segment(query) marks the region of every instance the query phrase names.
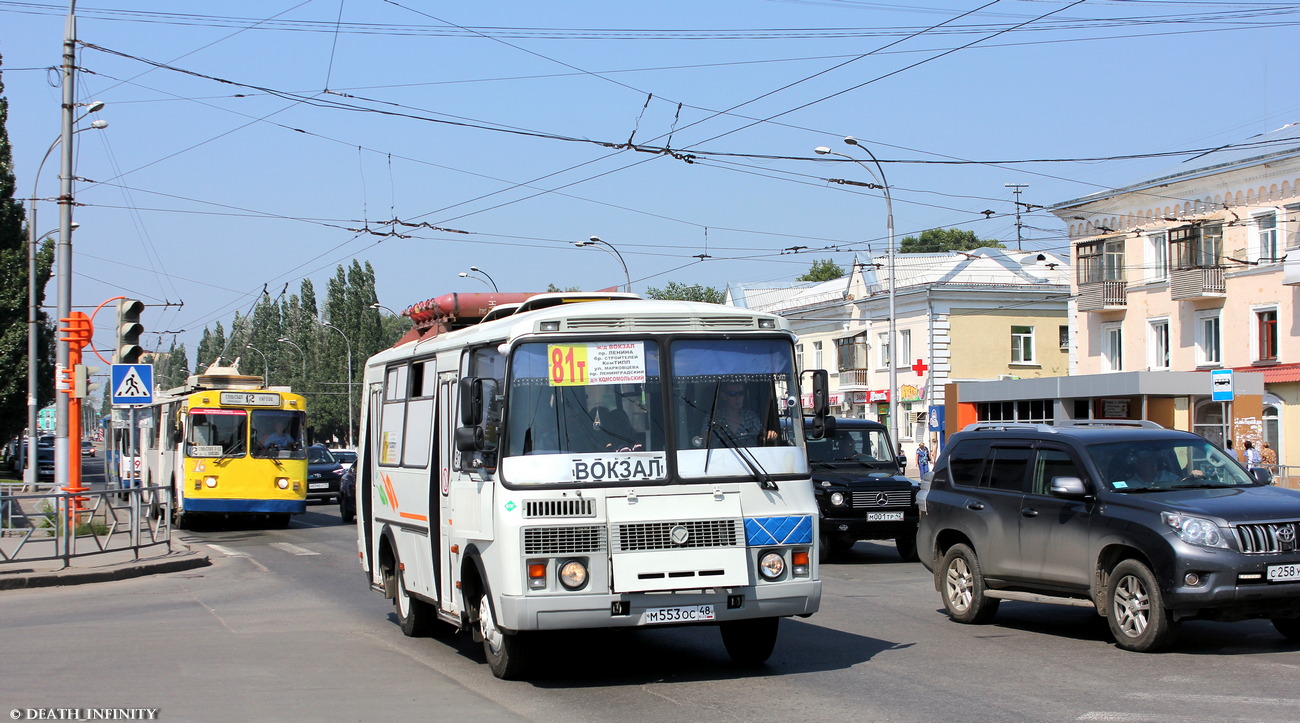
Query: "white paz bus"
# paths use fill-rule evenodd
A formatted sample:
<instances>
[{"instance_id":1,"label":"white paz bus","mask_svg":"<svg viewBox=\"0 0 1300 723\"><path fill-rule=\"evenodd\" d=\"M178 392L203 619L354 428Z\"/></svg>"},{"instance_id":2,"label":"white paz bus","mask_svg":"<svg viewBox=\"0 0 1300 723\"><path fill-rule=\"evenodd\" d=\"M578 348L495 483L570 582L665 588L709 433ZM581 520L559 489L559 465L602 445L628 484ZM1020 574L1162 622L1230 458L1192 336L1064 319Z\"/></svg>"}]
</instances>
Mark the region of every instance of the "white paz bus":
<instances>
[{"instance_id":1,"label":"white paz bus","mask_svg":"<svg viewBox=\"0 0 1300 723\"><path fill-rule=\"evenodd\" d=\"M717 625L729 656L741 664L761 664L773 651L781 618L816 613L822 596L815 551L817 511L810 480L792 334L781 317L713 304L641 300L630 294L447 294L406 310L417 326L404 340L367 361L357 482L359 549L373 588L393 600L400 627L408 636L466 628L482 641L490 669L500 678L518 677L541 642L531 631L662 625ZM815 409L809 411L812 428L826 428L826 373L810 372Z\"/></svg>"}]
</instances>

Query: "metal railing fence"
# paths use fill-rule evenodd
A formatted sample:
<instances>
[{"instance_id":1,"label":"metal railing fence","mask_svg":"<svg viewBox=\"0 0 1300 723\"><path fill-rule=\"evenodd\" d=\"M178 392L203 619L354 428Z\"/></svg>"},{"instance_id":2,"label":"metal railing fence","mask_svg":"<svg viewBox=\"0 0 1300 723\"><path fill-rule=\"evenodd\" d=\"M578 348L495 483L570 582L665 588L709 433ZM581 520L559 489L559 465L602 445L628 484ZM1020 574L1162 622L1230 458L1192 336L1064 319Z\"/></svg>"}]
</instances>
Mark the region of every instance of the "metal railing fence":
<instances>
[{"instance_id":1,"label":"metal railing fence","mask_svg":"<svg viewBox=\"0 0 1300 723\"><path fill-rule=\"evenodd\" d=\"M171 519L169 490L161 486L85 491L76 494L58 491L40 492L23 492L21 484L0 484L0 566L19 562L62 561L66 568L72 558L106 553L130 551L137 560L142 549L163 545L171 552Z\"/></svg>"}]
</instances>

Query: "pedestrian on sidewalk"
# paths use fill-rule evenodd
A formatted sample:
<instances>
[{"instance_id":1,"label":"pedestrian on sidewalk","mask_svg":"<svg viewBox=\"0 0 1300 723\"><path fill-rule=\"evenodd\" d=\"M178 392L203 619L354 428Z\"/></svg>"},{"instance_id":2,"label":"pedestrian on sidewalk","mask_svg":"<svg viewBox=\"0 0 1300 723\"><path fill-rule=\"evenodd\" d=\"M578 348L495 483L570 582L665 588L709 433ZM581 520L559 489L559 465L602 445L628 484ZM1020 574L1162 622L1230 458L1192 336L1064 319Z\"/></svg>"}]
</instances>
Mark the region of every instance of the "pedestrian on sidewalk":
<instances>
[{"instance_id":1,"label":"pedestrian on sidewalk","mask_svg":"<svg viewBox=\"0 0 1300 723\"><path fill-rule=\"evenodd\" d=\"M925 443L921 442L917 447L916 454L919 476L923 478L927 475L930 469L930 453Z\"/></svg>"}]
</instances>

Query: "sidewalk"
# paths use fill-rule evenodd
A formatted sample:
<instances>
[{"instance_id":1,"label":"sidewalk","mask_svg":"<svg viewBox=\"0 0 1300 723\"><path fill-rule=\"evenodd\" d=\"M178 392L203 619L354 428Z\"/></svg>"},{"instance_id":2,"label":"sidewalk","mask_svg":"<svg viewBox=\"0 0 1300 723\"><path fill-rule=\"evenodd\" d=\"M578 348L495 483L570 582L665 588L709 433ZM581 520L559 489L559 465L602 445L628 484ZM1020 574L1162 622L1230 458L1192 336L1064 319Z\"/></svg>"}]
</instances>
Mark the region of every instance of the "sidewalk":
<instances>
[{"instance_id":1,"label":"sidewalk","mask_svg":"<svg viewBox=\"0 0 1300 723\"><path fill-rule=\"evenodd\" d=\"M156 555L152 549L143 550L139 559L129 550L124 550L72 557L65 568L61 560L49 560L0 562L0 590L58 586L120 580L149 575L182 571L208 566L211 562L207 554L191 549L188 545L173 538L170 552L163 546L158 546Z\"/></svg>"}]
</instances>

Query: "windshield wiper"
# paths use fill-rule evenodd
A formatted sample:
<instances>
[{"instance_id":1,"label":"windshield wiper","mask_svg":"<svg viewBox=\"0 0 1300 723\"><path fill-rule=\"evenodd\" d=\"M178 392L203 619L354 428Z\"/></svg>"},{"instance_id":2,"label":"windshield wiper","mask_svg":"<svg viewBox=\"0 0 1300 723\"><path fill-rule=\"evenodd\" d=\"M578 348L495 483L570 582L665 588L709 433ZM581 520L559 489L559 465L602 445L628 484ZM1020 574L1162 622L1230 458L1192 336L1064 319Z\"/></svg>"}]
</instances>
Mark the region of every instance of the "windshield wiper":
<instances>
[{"instance_id":1,"label":"windshield wiper","mask_svg":"<svg viewBox=\"0 0 1300 723\"><path fill-rule=\"evenodd\" d=\"M835 465L828 461L822 460L810 460L810 462L820 465L826 468L837 469L836 465Z\"/></svg>"},{"instance_id":2,"label":"windshield wiper","mask_svg":"<svg viewBox=\"0 0 1300 723\"><path fill-rule=\"evenodd\" d=\"M759 482L762 488L770 490L778 490L778 486L754 456L752 452L738 443L726 426L716 421L710 420L710 428L716 431L718 438L723 441L724 445L733 450L736 454L749 469L751 473Z\"/></svg>"}]
</instances>

